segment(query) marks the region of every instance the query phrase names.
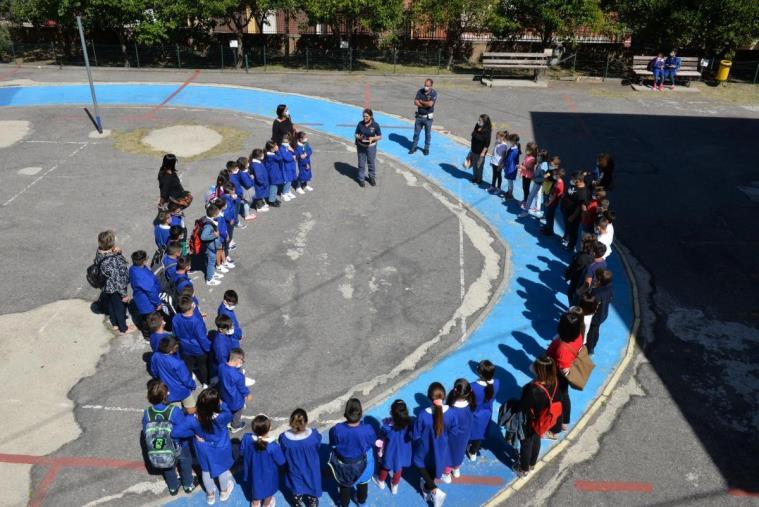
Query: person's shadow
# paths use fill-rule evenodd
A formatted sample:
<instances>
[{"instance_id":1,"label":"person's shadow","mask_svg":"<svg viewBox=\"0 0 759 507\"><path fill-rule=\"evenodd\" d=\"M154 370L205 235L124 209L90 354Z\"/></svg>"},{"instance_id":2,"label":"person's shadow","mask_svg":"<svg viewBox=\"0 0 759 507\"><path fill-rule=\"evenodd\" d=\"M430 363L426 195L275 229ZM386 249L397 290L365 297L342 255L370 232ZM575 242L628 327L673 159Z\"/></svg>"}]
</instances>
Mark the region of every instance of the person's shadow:
<instances>
[{"instance_id":1,"label":"person's shadow","mask_svg":"<svg viewBox=\"0 0 759 507\"><path fill-rule=\"evenodd\" d=\"M464 171L453 165L448 163L442 163L438 165L440 165L441 169L455 178L471 180L472 176L469 172Z\"/></svg>"},{"instance_id":2,"label":"person's shadow","mask_svg":"<svg viewBox=\"0 0 759 507\"><path fill-rule=\"evenodd\" d=\"M335 170L340 174L350 179L355 182L358 180L358 168L352 165L348 164L344 162L335 162L334 165Z\"/></svg>"},{"instance_id":3,"label":"person's shadow","mask_svg":"<svg viewBox=\"0 0 759 507\"><path fill-rule=\"evenodd\" d=\"M391 133L388 138L392 142L394 142L400 145L407 150L411 148L412 144L412 140L410 140L406 137L400 135L396 133Z\"/></svg>"}]
</instances>

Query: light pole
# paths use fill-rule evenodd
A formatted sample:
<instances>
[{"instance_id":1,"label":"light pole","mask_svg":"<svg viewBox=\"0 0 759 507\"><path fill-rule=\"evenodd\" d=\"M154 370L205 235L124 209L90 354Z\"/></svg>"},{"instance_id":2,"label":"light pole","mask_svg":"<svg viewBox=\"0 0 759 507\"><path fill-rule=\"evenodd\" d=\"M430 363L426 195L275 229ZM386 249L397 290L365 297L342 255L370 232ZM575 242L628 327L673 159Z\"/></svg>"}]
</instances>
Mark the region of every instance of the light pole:
<instances>
[{"instance_id":1,"label":"light pole","mask_svg":"<svg viewBox=\"0 0 759 507\"><path fill-rule=\"evenodd\" d=\"M85 65L89 82L95 115L94 123L97 130L101 135L103 132L101 121L99 113L95 90L92 77L91 72L85 38L81 21L81 18L78 14L76 17L84 58ZM89 116L89 111L85 108L85 110ZM91 114L90 117L92 119Z\"/></svg>"}]
</instances>

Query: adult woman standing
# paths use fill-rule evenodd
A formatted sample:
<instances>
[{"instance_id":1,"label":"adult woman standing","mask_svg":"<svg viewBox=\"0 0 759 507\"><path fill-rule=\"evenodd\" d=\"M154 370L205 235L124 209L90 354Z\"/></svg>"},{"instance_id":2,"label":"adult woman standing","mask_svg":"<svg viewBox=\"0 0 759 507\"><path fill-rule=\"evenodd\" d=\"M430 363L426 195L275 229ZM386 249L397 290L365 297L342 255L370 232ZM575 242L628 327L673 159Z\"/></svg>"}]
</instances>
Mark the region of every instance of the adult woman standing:
<instances>
[{"instance_id":1,"label":"adult woman standing","mask_svg":"<svg viewBox=\"0 0 759 507\"><path fill-rule=\"evenodd\" d=\"M557 330L558 335L548 347L546 355L554 360L556 364L557 374L558 396L562 405L562 415L551 430L547 434L547 438L555 440L560 432L567 429L571 414L571 402L569 394L569 384L566 376L569 372L583 345L584 327L583 317L574 313L565 313L560 319Z\"/></svg>"},{"instance_id":2,"label":"adult woman standing","mask_svg":"<svg viewBox=\"0 0 759 507\"><path fill-rule=\"evenodd\" d=\"M276 112L277 116L274 120L272 126L272 139L277 145L281 145L284 136L287 135L291 139L296 139L296 135L297 131L294 126L291 119L289 111L286 104L281 104L277 106Z\"/></svg>"},{"instance_id":3,"label":"adult woman standing","mask_svg":"<svg viewBox=\"0 0 759 507\"><path fill-rule=\"evenodd\" d=\"M471 134L471 144L468 159L473 171L472 183L479 185L482 181L483 168L486 154L490 145L492 134L492 126L490 118L487 114L481 114Z\"/></svg>"},{"instance_id":4,"label":"adult woman standing","mask_svg":"<svg viewBox=\"0 0 759 507\"><path fill-rule=\"evenodd\" d=\"M360 187L365 187L364 181L368 181L370 185L376 186L376 168L375 163L377 148L377 143L382 137L380 126L374 121L372 109L363 109L363 119L358 124L355 131L355 141L357 149L358 159L358 182ZM368 178L366 175L367 165L368 167Z\"/></svg>"},{"instance_id":5,"label":"adult woman standing","mask_svg":"<svg viewBox=\"0 0 759 507\"><path fill-rule=\"evenodd\" d=\"M533 369L536 379L523 386L519 406L524 418L523 432L525 437L520 440L519 462L517 470L519 477L524 477L534 468L540 453L541 437L534 429L534 424L543 412L548 409L557 393L557 376L555 363L552 358L544 356L537 359L533 364Z\"/></svg>"},{"instance_id":6,"label":"adult woman standing","mask_svg":"<svg viewBox=\"0 0 759 507\"><path fill-rule=\"evenodd\" d=\"M191 193L184 189L176 172L177 157L173 154L166 154L163 158L162 164L158 174L160 197L158 205L160 209L168 209L169 203L173 202L182 209L187 208L191 203L193 198Z\"/></svg>"},{"instance_id":7,"label":"adult woman standing","mask_svg":"<svg viewBox=\"0 0 759 507\"><path fill-rule=\"evenodd\" d=\"M127 334L136 330L135 325L126 325L126 305L129 301L128 292L129 275L127 262L123 255L121 249L115 245L116 238L114 231L108 230L98 234L98 249L93 263L98 266L98 270L104 282L100 296L96 304L100 310L108 315L114 330L118 330L122 334Z\"/></svg>"}]
</instances>

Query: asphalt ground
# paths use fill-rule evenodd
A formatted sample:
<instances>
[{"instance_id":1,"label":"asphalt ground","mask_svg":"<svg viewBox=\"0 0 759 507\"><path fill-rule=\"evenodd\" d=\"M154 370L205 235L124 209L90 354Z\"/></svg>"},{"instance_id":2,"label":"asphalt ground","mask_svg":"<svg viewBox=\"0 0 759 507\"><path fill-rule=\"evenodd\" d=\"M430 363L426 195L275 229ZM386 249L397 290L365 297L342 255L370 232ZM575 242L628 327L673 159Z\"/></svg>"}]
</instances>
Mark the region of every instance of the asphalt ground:
<instances>
[{"instance_id":1,"label":"asphalt ground","mask_svg":"<svg viewBox=\"0 0 759 507\"><path fill-rule=\"evenodd\" d=\"M573 462L558 461L543 470L514 498L513 502L640 505L665 504L727 504L748 499L734 495L759 490L753 464L757 453L755 400L759 382L756 373L759 287L755 265L758 228L755 223L757 176L752 148L758 133L757 102L732 103L697 93L637 93L617 83L550 83L547 89L499 88L488 89L463 78L437 79L439 98L435 123L466 139L479 112L489 113L498 127L519 131L523 142L533 139L560 155L568 170L591 166L598 151L610 150L617 160L618 180L611 202L618 214L617 235L637 260L636 274L643 287L643 308L648 321L637 337L645 350L620 386L618 404L605 420L594 421L595 432L565 453ZM411 99L423 78L288 74L270 75L203 72L196 82L224 82L321 96L410 117ZM95 79L107 81L183 81L191 73L96 70ZM648 484L651 492L592 493L578 489L577 481L631 481ZM82 69L22 69L13 76L43 82L82 81Z\"/></svg>"},{"instance_id":2,"label":"asphalt ground","mask_svg":"<svg viewBox=\"0 0 759 507\"><path fill-rule=\"evenodd\" d=\"M433 338L461 304L461 254L465 280L474 281L482 269L482 257L470 241L460 236L459 219L422 186L410 186L396 163L380 156L377 187L360 188L351 177L357 155L341 142L313 133L314 191L261 215L245 229L236 231L236 269L226 275L221 286L208 289L199 273L192 277L210 327L224 290L234 288L241 297L236 312L245 331L246 373L257 380L246 416L264 412L281 422L297 405L311 410L392 369L422 343ZM80 112L75 108L3 109L2 120L30 120L33 131L24 141L2 151L3 200L22 191L35 177L17 173L20 168L60 166L4 208L6 250L17 257L4 265L26 268L3 270L3 293L0 313L18 312L73 296L94 301L98 294L84 281L84 270L94 255L98 231L113 228L126 255L139 248L153 253L152 222L155 213L157 156L126 154L114 149L110 139L90 140L91 124L71 119ZM83 456L141 461L139 411L145 404L147 343L138 335L114 339L110 351L100 359L96 374L81 380L68 395L76 403L76 419L83 431L79 439L61 448L54 456ZM250 132L243 151L179 165L184 185L199 198L187 211L188 228L202 211L201 197L225 162L262 145L270 134L270 121L216 112L162 109L156 118L144 118L144 110L132 108L102 108L112 130L123 131L180 124L232 127ZM44 505L82 505L134 485L134 471L66 469L51 487ZM417 364L421 367L461 337L458 327ZM146 497L127 496L118 505L141 505ZM38 485L48 468L34 469L32 485ZM336 414L328 412L320 415L325 421Z\"/></svg>"}]
</instances>

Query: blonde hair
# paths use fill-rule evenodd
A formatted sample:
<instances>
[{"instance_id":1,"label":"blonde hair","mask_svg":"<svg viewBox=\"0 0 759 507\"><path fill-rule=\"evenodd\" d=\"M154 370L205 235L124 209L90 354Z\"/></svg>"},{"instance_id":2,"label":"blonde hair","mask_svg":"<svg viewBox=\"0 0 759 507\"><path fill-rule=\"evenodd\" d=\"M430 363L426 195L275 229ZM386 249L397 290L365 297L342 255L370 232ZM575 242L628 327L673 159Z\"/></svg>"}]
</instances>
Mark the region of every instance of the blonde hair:
<instances>
[{"instance_id":1,"label":"blonde hair","mask_svg":"<svg viewBox=\"0 0 759 507\"><path fill-rule=\"evenodd\" d=\"M99 249L103 251L107 251L112 250L115 246L115 232L111 230L107 230L102 232L98 235L98 239Z\"/></svg>"}]
</instances>

